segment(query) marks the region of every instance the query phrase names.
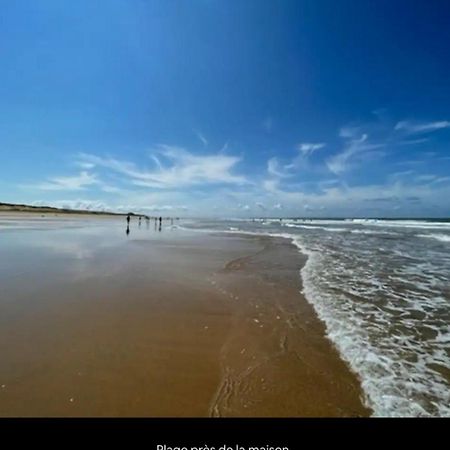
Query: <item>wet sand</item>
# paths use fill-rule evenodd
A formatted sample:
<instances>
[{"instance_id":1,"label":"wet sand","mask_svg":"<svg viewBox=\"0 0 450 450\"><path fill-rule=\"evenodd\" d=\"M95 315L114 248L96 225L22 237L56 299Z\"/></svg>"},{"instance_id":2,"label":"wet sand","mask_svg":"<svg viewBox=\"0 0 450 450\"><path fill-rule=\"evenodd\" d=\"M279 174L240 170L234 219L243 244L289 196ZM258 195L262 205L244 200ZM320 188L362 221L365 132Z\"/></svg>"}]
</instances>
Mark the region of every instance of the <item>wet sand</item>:
<instances>
[{"instance_id":1,"label":"wet sand","mask_svg":"<svg viewBox=\"0 0 450 450\"><path fill-rule=\"evenodd\" d=\"M361 404L361 386L324 335L324 327L302 295L299 271L305 259L286 239L186 232L164 225L162 232L155 231L153 222L148 225L132 223L130 236L126 236L123 222L111 219L92 226L81 225L70 229L9 230L0 234L0 248L3 255L0 266L0 416L272 416L365 416L371 413Z\"/></svg>"}]
</instances>

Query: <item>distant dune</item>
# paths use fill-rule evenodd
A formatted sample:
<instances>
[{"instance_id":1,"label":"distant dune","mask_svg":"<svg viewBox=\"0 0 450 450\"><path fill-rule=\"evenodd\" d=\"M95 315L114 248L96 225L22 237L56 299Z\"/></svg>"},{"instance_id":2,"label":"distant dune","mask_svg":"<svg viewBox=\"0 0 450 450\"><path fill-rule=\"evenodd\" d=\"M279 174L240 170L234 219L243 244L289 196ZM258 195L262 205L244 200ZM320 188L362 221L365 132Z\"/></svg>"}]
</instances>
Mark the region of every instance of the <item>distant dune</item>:
<instances>
[{"instance_id":1,"label":"distant dune","mask_svg":"<svg viewBox=\"0 0 450 450\"><path fill-rule=\"evenodd\" d=\"M125 214L118 213L101 211L81 210L77 210L62 208L58 208L47 206L34 206L30 205L18 204L0 203L0 212L23 212L48 213L71 214L79 214L102 215L123 215Z\"/></svg>"}]
</instances>

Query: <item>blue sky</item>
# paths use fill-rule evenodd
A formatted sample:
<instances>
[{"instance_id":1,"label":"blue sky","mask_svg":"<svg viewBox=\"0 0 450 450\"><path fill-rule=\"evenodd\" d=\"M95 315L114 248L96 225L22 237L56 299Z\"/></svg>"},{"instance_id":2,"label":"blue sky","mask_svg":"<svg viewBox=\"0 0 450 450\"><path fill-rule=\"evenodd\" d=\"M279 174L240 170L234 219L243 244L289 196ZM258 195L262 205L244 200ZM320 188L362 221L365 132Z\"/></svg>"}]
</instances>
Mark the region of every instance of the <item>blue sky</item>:
<instances>
[{"instance_id":1,"label":"blue sky","mask_svg":"<svg viewBox=\"0 0 450 450\"><path fill-rule=\"evenodd\" d=\"M248 216L450 216L450 3L446 1L297 0L293 1L143 0L16 0L2 3L0 34L0 201L178 215L243 217Z\"/></svg>"}]
</instances>

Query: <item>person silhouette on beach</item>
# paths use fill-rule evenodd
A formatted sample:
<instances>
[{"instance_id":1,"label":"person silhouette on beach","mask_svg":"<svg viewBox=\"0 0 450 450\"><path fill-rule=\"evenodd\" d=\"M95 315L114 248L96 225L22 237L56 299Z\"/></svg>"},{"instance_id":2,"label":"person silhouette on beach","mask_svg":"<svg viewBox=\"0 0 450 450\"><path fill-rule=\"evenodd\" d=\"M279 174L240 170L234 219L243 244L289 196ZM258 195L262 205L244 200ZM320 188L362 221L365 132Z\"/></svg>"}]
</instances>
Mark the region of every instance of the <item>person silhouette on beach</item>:
<instances>
[{"instance_id":1,"label":"person silhouette on beach","mask_svg":"<svg viewBox=\"0 0 450 450\"><path fill-rule=\"evenodd\" d=\"M130 220L130 215L128 214L126 219L127 223L128 227L129 226Z\"/></svg>"}]
</instances>

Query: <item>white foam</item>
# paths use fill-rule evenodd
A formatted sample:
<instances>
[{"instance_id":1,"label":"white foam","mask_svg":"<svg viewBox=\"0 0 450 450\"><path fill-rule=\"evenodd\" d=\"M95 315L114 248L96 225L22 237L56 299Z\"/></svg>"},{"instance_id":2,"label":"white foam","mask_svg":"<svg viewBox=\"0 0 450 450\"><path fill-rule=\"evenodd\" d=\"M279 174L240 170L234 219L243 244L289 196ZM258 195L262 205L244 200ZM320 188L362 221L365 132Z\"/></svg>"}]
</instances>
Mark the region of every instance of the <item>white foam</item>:
<instances>
[{"instance_id":1,"label":"white foam","mask_svg":"<svg viewBox=\"0 0 450 450\"><path fill-rule=\"evenodd\" d=\"M404 300L403 296L390 292L391 286L385 283L377 283L372 280L374 293L367 286L363 289L348 286L346 277L351 280L353 275L342 273L331 291L325 287L324 278L329 278L326 252L310 251L300 235L293 240L302 252L308 254L308 261L301 271L305 296L315 308L320 318L325 322L328 335L350 367L359 375L365 395L365 403L374 410L374 416L450 416L450 393L447 380L439 373L431 369L429 365L438 363L447 368L450 364L450 359L442 348L436 348L432 341L424 343L406 334L395 335L387 331L392 325L392 313L403 314L408 310L408 315L414 312L448 307L448 300L438 297L409 297L409 306L395 307L395 300L388 308L382 309L370 302L376 291L388 292L392 299L398 298ZM418 319L405 319L401 321L402 325L417 329L421 324ZM447 342L447 333L437 331L437 337L434 342L439 345ZM364 302L352 302L346 293L368 300ZM404 352L417 356L417 361L412 362L402 356ZM429 330L437 330L431 324Z\"/></svg>"},{"instance_id":2,"label":"white foam","mask_svg":"<svg viewBox=\"0 0 450 450\"><path fill-rule=\"evenodd\" d=\"M322 230L332 232L347 232L352 231L347 228L326 227L321 226L317 225L300 225L293 223L284 223L283 225L287 227L294 228L298 228L314 230Z\"/></svg>"},{"instance_id":3,"label":"white foam","mask_svg":"<svg viewBox=\"0 0 450 450\"><path fill-rule=\"evenodd\" d=\"M429 239L433 239L437 240L441 242L450 242L450 235L442 234L420 234L422 235L418 235L418 237L428 238Z\"/></svg>"},{"instance_id":4,"label":"white foam","mask_svg":"<svg viewBox=\"0 0 450 450\"><path fill-rule=\"evenodd\" d=\"M367 227L377 227L406 228L427 229L446 230L450 230L450 222L419 220L395 220L373 219L346 219L342 220L332 219L298 219L292 222L295 223L317 225L355 225Z\"/></svg>"},{"instance_id":5,"label":"white foam","mask_svg":"<svg viewBox=\"0 0 450 450\"><path fill-rule=\"evenodd\" d=\"M405 228L428 229L446 229L450 230L450 222L438 222L414 220L383 220L365 221L353 221L354 223L358 223L362 225L369 226L379 226L399 228Z\"/></svg>"},{"instance_id":6,"label":"white foam","mask_svg":"<svg viewBox=\"0 0 450 450\"><path fill-rule=\"evenodd\" d=\"M359 234L374 235L385 235L398 236L398 233L396 232L389 231L385 230L381 231L373 230L353 229L352 228L351 233Z\"/></svg>"},{"instance_id":7,"label":"white foam","mask_svg":"<svg viewBox=\"0 0 450 450\"><path fill-rule=\"evenodd\" d=\"M440 367L450 367L450 356L448 352L450 337L449 315L448 280L445 270L450 268L450 259L438 249L414 245L417 235L407 230L392 231L356 228L350 221L347 226L340 221L343 230L353 232L348 234L322 232L336 227L290 222L283 224L291 229L291 234L271 230L255 231L234 229L227 232L252 235L266 235L290 239L308 259L301 272L305 297L313 306L321 320L325 323L327 335L344 359L361 380L365 404L372 409L374 416L450 416L450 384ZM398 234L402 239L395 239L386 244L382 234ZM357 237L358 233L374 235L373 239L360 241ZM299 229L318 229L318 233L302 233Z\"/></svg>"}]
</instances>

